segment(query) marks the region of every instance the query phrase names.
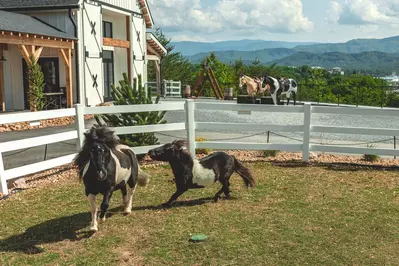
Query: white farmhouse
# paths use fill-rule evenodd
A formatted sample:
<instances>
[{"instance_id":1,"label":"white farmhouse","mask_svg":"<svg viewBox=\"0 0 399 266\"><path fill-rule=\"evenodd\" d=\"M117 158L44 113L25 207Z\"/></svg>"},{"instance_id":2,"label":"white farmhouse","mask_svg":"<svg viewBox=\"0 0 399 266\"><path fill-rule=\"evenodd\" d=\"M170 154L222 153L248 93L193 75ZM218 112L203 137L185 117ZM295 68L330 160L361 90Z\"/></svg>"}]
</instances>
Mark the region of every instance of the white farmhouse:
<instances>
[{"instance_id":1,"label":"white farmhouse","mask_svg":"<svg viewBox=\"0 0 399 266\"><path fill-rule=\"evenodd\" d=\"M143 84L147 82L147 66L148 60L155 60L158 71L160 59L166 55L166 50L148 30L153 27L153 20L146 0L28 0L0 0L0 110L19 110L30 109L27 97L28 84L27 77L27 61L32 55L40 65L45 77L45 92L48 108L71 107L76 103L82 103L90 107L109 100L110 96L111 84L117 84L122 78L122 74L126 72L131 82L137 82L137 76L141 75ZM160 84L161 78L159 72L156 80Z\"/></svg>"}]
</instances>

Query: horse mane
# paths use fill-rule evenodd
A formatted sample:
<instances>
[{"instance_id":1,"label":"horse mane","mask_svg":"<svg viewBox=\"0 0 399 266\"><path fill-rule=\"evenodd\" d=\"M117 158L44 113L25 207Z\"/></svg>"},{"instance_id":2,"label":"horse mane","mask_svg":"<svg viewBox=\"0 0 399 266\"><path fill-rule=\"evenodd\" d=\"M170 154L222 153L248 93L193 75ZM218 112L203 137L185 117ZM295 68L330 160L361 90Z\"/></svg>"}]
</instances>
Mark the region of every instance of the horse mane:
<instances>
[{"instance_id":1,"label":"horse mane","mask_svg":"<svg viewBox=\"0 0 399 266\"><path fill-rule=\"evenodd\" d=\"M121 143L118 138L114 134L115 132L105 125L98 125L94 124L88 133L84 133L85 137L83 144L83 146L81 150L75 158L73 162L78 168L80 172L86 165L90 159L90 151L93 144L96 143L102 144L108 146L111 150Z\"/></svg>"}]
</instances>

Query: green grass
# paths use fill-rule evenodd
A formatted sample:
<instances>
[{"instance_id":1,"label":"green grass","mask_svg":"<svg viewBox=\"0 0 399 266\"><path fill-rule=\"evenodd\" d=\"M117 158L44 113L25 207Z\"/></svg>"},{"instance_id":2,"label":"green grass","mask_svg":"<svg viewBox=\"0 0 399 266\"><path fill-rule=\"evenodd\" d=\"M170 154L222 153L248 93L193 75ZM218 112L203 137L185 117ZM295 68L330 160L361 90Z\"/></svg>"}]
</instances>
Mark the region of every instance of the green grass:
<instances>
[{"instance_id":1,"label":"green grass","mask_svg":"<svg viewBox=\"0 0 399 266\"><path fill-rule=\"evenodd\" d=\"M352 168L332 168L286 164L275 166L263 164L248 164L257 180L258 186L254 189L247 190L238 176L234 175L232 179L232 199L213 203L209 198L213 196L220 185L207 189L193 190L185 193L174 208L166 210L158 209L158 205L166 201L174 191L174 185L167 181L172 178L171 169L160 168L148 170L153 175L148 188L138 188L135 195L132 214L126 217L122 215L120 192L115 193L111 201L111 217L99 225L99 232L93 235L87 231L90 220L89 207L84 195L83 185L78 183L73 175L70 180L43 188L32 189L13 195L10 199L0 202L0 265L218 265L340 265L344 264L359 265L399 265L399 176L398 172ZM205 233L208 237L204 243L193 243L189 241L191 234Z\"/></svg>"}]
</instances>

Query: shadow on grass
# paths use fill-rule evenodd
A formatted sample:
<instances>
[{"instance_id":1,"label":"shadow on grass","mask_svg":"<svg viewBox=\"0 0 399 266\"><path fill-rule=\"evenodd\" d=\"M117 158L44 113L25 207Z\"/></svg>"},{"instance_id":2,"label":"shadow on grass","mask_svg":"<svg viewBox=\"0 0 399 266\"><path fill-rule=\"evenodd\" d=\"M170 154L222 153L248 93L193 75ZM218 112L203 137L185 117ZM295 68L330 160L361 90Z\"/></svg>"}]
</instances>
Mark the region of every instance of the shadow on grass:
<instances>
[{"instance_id":1,"label":"shadow on grass","mask_svg":"<svg viewBox=\"0 0 399 266\"><path fill-rule=\"evenodd\" d=\"M66 240L75 241L79 241L83 239L88 238L93 235L93 232L81 230L88 227L90 219L90 213L87 212L65 217L50 220L28 228L24 233L0 240L0 252L22 252L28 254L37 254L46 251L38 246L44 244L54 243Z\"/></svg>"},{"instance_id":2,"label":"shadow on grass","mask_svg":"<svg viewBox=\"0 0 399 266\"><path fill-rule=\"evenodd\" d=\"M399 171L399 166L391 166L375 165L356 163L333 162L329 163L317 162L310 162L310 163L299 161L286 161L282 162L272 162L272 165L275 166L285 168L292 168L309 167L314 166L319 167L323 167L329 170L338 171L357 171L374 170L395 171Z\"/></svg>"},{"instance_id":3,"label":"shadow on grass","mask_svg":"<svg viewBox=\"0 0 399 266\"><path fill-rule=\"evenodd\" d=\"M184 207L197 206L205 204L210 202L214 202L213 197L204 197L206 198L201 198L192 200L182 201L177 201L173 203L172 208ZM160 205L149 205L147 206L142 206L134 207L133 206L132 211L151 210L161 210L165 208Z\"/></svg>"}]
</instances>

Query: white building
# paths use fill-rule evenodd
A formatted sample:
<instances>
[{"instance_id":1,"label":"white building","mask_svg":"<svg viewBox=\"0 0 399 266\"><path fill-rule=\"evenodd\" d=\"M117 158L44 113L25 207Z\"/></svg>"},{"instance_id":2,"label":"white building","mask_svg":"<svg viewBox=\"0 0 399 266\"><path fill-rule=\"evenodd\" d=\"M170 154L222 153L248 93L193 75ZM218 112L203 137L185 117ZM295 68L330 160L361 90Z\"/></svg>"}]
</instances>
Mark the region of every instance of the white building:
<instances>
[{"instance_id":1,"label":"white building","mask_svg":"<svg viewBox=\"0 0 399 266\"><path fill-rule=\"evenodd\" d=\"M93 106L110 99L111 84L119 84L123 73L127 73L131 82L137 82L137 78L140 74L144 85L147 81L147 60L154 60L159 62L162 57L166 55L166 50L148 30L153 27L153 20L146 0L56 0L0 0L0 48L0 109L7 110L21 110L29 108L26 94L28 87L26 79L26 59L31 55L35 56L41 67L46 79L45 93L48 100L55 103L64 102L66 106L71 107L75 102ZM157 74L158 82L160 82L160 74ZM155 64L159 71L159 63Z\"/></svg>"}]
</instances>

